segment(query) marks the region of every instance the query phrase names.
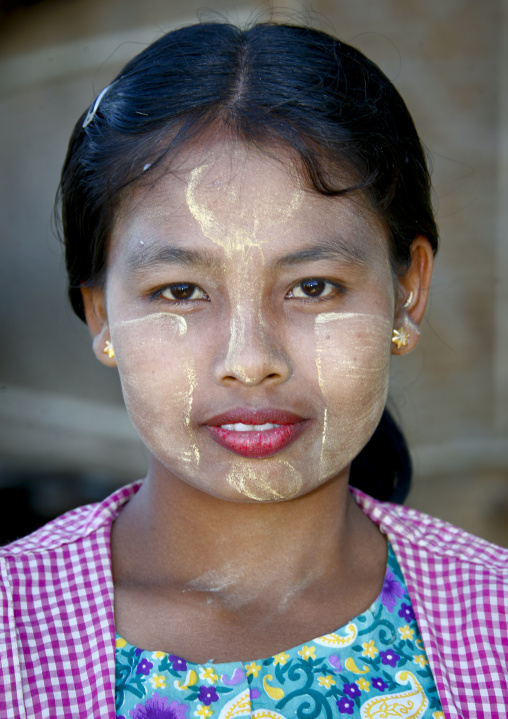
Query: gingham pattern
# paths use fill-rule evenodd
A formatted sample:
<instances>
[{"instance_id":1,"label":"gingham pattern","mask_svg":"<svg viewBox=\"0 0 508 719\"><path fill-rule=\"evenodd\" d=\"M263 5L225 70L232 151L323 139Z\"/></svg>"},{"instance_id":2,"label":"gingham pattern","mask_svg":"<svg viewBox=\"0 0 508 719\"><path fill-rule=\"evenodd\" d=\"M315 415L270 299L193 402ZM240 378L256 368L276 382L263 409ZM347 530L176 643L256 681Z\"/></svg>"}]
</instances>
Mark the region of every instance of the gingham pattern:
<instances>
[{"instance_id":1,"label":"gingham pattern","mask_svg":"<svg viewBox=\"0 0 508 719\"><path fill-rule=\"evenodd\" d=\"M2 617L0 640L1 681L0 688L0 719L68 719L115 718L114 685L115 681L113 589L110 554L110 533L112 521L139 484L120 490L102 503L73 510L27 537L0 550Z\"/></svg>"},{"instance_id":2,"label":"gingham pattern","mask_svg":"<svg viewBox=\"0 0 508 719\"><path fill-rule=\"evenodd\" d=\"M115 718L115 666L113 596L110 555L110 528L121 507L139 487L139 483L120 490L100 504L75 509L29 536L0 550L2 624L0 631L0 719ZM450 525L410 509L379 502L355 490L358 503L389 538L403 572L446 718L505 719L508 715L508 643L507 620L508 588L508 550L491 545Z\"/></svg>"},{"instance_id":3,"label":"gingham pattern","mask_svg":"<svg viewBox=\"0 0 508 719\"><path fill-rule=\"evenodd\" d=\"M469 534L447 523L409 508L380 503L359 492L354 492L361 507L389 538L402 570L446 717L507 719L508 713L508 551Z\"/></svg>"}]
</instances>

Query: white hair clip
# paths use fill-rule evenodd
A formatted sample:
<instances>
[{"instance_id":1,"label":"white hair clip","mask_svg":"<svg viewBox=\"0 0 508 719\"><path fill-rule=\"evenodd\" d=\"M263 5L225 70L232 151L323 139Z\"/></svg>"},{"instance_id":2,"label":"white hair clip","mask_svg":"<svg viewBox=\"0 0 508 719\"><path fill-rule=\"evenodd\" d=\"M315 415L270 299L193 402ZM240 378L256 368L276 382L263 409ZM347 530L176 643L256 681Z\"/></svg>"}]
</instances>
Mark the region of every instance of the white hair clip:
<instances>
[{"instance_id":1,"label":"white hair clip","mask_svg":"<svg viewBox=\"0 0 508 719\"><path fill-rule=\"evenodd\" d=\"M115 83L115 81L103 89L96 99L94 103L90 108L86 116L82 126L83 129L87 127L91 123L95 116L99 107L101 101L104 96L108 91Z\"/></svg>"}]
</instances>

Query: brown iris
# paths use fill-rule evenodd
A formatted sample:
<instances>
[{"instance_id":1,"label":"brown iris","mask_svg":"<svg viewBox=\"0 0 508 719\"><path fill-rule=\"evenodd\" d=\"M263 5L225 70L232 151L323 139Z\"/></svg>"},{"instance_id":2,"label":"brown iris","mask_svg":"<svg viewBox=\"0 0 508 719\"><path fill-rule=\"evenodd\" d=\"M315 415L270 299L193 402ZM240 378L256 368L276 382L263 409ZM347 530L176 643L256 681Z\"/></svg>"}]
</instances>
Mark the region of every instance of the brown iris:
<instances>
[{"instance_id":1,"label":"brown iris","mask_svg":"<svg viewBox=\"0 0 508 719\"><path fill-rule=\"evenodd\" d=\"M307 295L312 297L321 295L324 290L326 285L326 281L321 279L314 279L310 278L310 279L300 282L300 286L303 292Z\"/></svg>"}]
</instances>

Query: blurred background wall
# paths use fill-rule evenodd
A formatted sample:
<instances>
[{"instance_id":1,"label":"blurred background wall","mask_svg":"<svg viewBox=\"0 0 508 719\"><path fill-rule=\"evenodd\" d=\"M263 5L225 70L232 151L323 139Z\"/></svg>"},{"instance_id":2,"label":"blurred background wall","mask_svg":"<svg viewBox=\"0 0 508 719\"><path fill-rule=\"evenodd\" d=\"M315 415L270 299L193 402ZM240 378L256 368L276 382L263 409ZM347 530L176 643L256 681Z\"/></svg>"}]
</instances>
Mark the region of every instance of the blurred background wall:
<instances>
[{"instance_id":1,"label":"blurred background wall","mask_svg":"<svg viewBox=\"0 0 508 719\"><path fill-rule=\"evenodd\" d=\"M424 3L413 0L286 0L261 2L241 0L209 0L212 10L204 10L202 0L0 0L0 297L0 540L10 539L73 505L105 496L112 488L144 475L147 459L124 410L117 375L95 361L88 332L67 308L63 261L51 222L52 204L71 128L78 116L129 59L166 30L198 20L219 17L242 23L257 17L309 22L357 46L376 62L395 83L405 99L431 157L441 242L432 293L419 347L411 356L394 359L391 402L412 447L416 477L409 504L450 520L495 542L508 543L508 0L446 0Z\"/></svg>"}]
</instances>

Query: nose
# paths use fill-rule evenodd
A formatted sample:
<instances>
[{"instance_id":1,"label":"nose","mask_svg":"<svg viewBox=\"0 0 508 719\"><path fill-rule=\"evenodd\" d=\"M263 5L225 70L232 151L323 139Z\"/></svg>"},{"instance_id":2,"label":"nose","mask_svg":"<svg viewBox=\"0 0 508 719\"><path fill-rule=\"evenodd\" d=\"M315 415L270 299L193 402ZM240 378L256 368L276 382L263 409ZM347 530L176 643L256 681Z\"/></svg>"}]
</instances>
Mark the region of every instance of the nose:
<instances>
[{"instance_id":1,"label":"nose","mask_svg":"<svg viewBox=\"0 0 508 719\"><path fill-rule=\"evenodd\" d=\"M292 371L291 361L285 352L277 332L269 330L259 313L241 313L237 311L231 318L228 342L227 347L220 348L213 366L212 371L215 380L218 384L227 385L236 382L249 386L254 386L264 384L280 384L287 381L291 377Z\"/></svg>"}]
</instances>

